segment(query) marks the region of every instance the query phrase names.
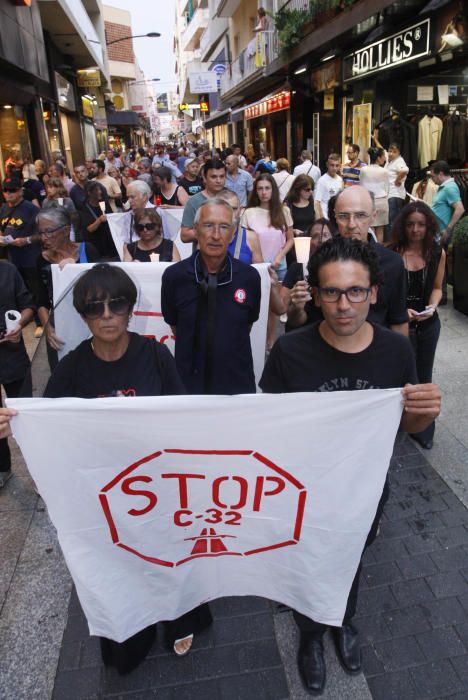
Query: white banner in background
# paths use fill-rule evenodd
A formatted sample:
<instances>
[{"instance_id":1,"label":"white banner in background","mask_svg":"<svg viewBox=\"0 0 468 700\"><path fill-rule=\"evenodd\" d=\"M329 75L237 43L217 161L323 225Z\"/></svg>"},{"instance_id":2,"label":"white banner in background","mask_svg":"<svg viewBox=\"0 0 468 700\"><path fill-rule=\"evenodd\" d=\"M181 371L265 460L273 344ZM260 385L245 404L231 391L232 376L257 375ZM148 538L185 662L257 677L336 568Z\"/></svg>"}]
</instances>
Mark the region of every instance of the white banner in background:
<instances>
[{"instance_id":1,"label":"white banner in background","mask_svg":"<svg viewBox=\"0 0 468 700\"><path fill-rule=\"evenodd\" d=\"M174 339L171 328L165 322L161 312L161 280L163 272L170 263L141 263L117 263L134 281L139 291L139 295L130 324L129 329L142 335L153 337L165 344L174 353ZM72 292L73 282L86 270L92 268L94 264L82 264L78 265L66 265L61 271L58 265L52 265L55 328L58 336L65 342L59 354L60 359L90 335L88 327L73 307ZM261 306L259 319L253 326L250 334L256 382L260 380L263 369L265 356L266 334L269 300L270 281L267 263L254 265L261 277ZM66 290L71 290L61 299Z\"/></svg>"},{"instance_id":2,"label":"white banner in background","mask_svg":"<svg viewBox=\"0 0 468 700\"><path fill-rule=\"evenodd\" d=\"M12 421L13 432L54 524L92 634L122 641L155 621L176 618L205 601L231 595L256 595L279 601L324 624L341 625L347 598L382 490L401 414L400 389L344 392L233 396L78 399L26 399L6 400L20 412ZM44 440L53 425L53 439Z\"/></svg>"},{"instance_id":3,"label":"white banner in background","mask_svg":"<svg viewBox=\"0 0 468 700\"><path fill-rule=\"evenodd\" d=\"M133 231L131 237L132 216L131 212L108 214L107 219L115 246L121 260L123 259L124 244L128 244L132 240L138 240L139 236ZM164 237L174 241L183 259L190 256L192 252L192 245L181 243L179 234L183 212L183 207L175 209L166 209L158 208L157 210L162 219L163 233Z\"/></svg>"}]
</instances>

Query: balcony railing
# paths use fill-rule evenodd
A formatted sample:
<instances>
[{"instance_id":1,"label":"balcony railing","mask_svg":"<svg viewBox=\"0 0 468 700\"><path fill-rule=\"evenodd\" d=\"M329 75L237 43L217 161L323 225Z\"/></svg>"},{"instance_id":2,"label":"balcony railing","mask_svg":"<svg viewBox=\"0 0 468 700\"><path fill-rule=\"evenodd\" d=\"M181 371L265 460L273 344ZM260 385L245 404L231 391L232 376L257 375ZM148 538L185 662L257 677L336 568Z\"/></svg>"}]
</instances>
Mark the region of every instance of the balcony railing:
<instances>
[{"instance_id":1,"label":"balcony railing","mask_svg":"<svg viewBox=\"0 0 468 700\"><path fill-rule=\"evenodd\" d=\"M261 75L264 68L278 57L278 49L277 32L273 30L258 32L245 49L240 54L238 58L232 63L230 67L221 77L221 96L236 88L256 74Z\"/></svg>"},{"instance_id":2,"label":"balcony railing","mask_svg":"<svg viewBox=\"0 0 468 700\"><path fill-rule=\"evenodd\" d=\"M209 10L198 8L190 19L186 15L186 26L181 38L182 48L186 51L193 50L199 47L200 38L207 26L209 21Z\"/></svg>"}]
</instances>

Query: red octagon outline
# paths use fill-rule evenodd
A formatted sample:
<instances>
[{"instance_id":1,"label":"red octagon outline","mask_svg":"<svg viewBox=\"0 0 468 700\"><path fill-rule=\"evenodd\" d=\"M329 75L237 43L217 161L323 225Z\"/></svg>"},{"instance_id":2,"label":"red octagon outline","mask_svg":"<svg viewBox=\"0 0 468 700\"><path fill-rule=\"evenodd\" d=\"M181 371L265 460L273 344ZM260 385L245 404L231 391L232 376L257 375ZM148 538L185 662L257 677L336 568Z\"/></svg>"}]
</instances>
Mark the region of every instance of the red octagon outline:
<instances>
[{"instance_id":1,"label":"red octagon outline","mask_svg":"<svg viewBox=\"0 0 468 700\"><path fill-rule=\"evenodd\" d=\"M223 556L248 556L262 552L297 544L300 539L307 492L304 486L296 478L264 456L258 452L250 450L200 450L164 449L151 454L132 464L117 475L106 485L102 488L99 494L99 500L107 522L113 544L151 563L172 568L197 558ZM174 563L169 561L145 555L135 549L120 542L118 532L111 511L108 499L106 494L121 481L141 465L160 457L163 453L172 454L211 455L234 455L251 456L292 484L299 491L296 515L294 526L293 539L243 552L224 552L196 554L185 558Z\"/></svg>"}]
</instances>

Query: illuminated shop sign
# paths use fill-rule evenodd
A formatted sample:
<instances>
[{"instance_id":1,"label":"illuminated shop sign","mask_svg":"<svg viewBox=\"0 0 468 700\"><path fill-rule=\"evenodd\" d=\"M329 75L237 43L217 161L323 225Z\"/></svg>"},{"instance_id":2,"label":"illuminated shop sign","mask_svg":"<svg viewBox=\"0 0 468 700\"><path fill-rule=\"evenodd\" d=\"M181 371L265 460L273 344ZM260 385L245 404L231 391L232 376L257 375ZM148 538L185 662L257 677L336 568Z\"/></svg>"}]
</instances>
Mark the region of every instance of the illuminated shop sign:
<instances>
[{"instance_id":1,"label":"illuminated shop sign","mask_svg":"<svg viewBox=\"0 0 468 700\"><path fill-rule=\"evenodd\" d=\"M291 93L284 91L283 92L276 94L265 100L254 105L250 106L245 109L245 118L248 120L272 113L278 111L286 109L290 107Z\"/></svg>"},{"instance_id":2,"label":"illuminated shop sign","mask_svg":"<svg viewBox=\"0 0 468 700\"><path fill-rule=\"evenodd\" d=\"M363 77L416 59L429 54L430 24L430 19L426 19L396 34L392 35L352 53L343 58L343 80L348 81Z\"/></svg>"}]
</instances>

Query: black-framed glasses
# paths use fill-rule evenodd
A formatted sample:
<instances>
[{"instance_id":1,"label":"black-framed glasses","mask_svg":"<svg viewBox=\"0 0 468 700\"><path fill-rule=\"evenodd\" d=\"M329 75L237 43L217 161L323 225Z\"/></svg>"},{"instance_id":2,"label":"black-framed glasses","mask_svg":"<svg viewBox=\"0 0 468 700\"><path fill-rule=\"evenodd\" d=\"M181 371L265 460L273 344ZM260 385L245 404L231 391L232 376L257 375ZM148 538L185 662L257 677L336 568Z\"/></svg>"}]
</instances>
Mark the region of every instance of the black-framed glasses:
<instances>
[{"instance_id":1,"label":"black-framed glasses","mask_svg":"<svg viewBox=\"0 0 468 700\"><path fill-rule=\"evenodd\" d=\"M371 288L367 288L355 286L345 289L330 287L319 287L318 290L320 300L326 303L335 303L339 301L344 294L350 303L360 303L365 302L368 298Z\"/></svg>"},{"instance_id":2,"label":"black-framed glasses","mask_svg":"<svg viewBox=\"0 0 468 700\"><path fill-rule=\"evenodd\" d=\"M83 316L88 319L94 320L100 318L104 315L106 305L110 314L119 315L126 315L130 310L130 302L124 297L119 297L113 298L107 300L91 301L85 303L83 311Z\"/></svg>"},{"instance_id":3,"label":"black-framed glasses","mask_svg":"<svg viewBox=\"0 0 468 700\"><path fill-rule=\"evenodd\" d=\"M135 229L139 232L143 232L144 230L153 231L159 226L156 222L150 222L148 223L143 223L135 224Z\"/></svg>"},{"instance_id":4,"label":"black-framed glasses","mask_svg":"<svg viewBox=\"0 0 468 700\"><path fill-rule=\"evenodd\" d=\"M302 190L307 192L311 192L312 190L312 188L310 187L303 187Z\"/></svg>"},{"instance_id":5,"label":"black-framed glasses","mask_svg":"<svg viewBox=\"0 0 468 700\"><path fill-rule=\"evenodd\" d=\"M60 226L53 229L41 229L43 230L38 229L38 234L45 237L49 237L66 227Z\"/></svg>"}]
</instances>

